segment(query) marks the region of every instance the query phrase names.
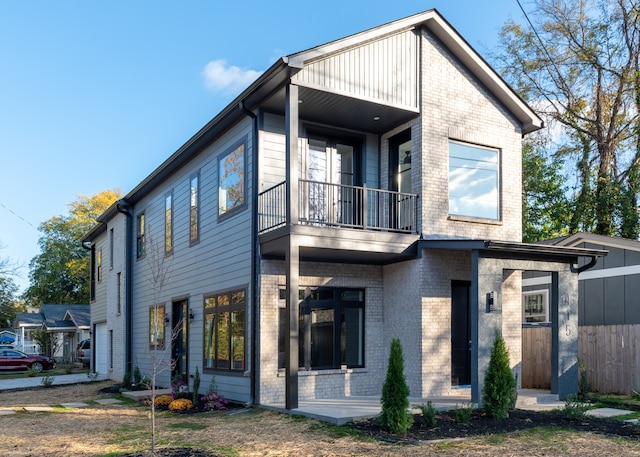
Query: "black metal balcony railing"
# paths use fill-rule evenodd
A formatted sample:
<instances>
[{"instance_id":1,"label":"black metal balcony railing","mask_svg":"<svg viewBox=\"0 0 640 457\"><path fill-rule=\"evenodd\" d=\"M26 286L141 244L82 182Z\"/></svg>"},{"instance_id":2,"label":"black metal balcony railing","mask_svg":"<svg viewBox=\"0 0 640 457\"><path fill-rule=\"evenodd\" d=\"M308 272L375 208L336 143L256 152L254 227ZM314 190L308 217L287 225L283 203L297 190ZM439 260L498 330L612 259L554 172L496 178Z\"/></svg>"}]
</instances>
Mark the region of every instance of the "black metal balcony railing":
<instances>
[{"instance_id":1,"label":"black metal balcony railing","mask_svg":"<svg viewBox=\"0 0 640 457\"><path fill-rule=\"evenodd\" d=\"M416 233L417 195L369 188L365 186L353 186L336 184L300 179L299 184L299 206L298 223L307 225L352 228L411 233ZM259 232L261 233L284 225L286 221L286 182L282 182L259 194L258 200L259 222Z\"/></svg>"}]
</instances>

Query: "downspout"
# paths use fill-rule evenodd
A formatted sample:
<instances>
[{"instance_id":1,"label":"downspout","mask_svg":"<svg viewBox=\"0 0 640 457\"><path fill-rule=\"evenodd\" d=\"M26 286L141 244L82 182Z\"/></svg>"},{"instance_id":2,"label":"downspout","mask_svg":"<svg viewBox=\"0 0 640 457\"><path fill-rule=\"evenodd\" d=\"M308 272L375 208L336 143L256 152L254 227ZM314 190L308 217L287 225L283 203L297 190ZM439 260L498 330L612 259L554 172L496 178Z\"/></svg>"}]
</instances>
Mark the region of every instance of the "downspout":
<instances>
[{"instance_id":1,"label":"downspout","mask_svg":"<svg viewBox=\"0 0 640 457\"><path fill-rule=\"evenodd\" d=\"M580 267L576 267L572 264L571 263L570 268L571 272L576 273L580 273L591 268L592 267L597 263L597 256L591 256L591 260L586 264Z\"/></svg>"},{"instance_id":2,"label":"downspout","mask_svg":"<svg viewBox=\"0 0 640 457\"><path fill-rule=\"evenodd\" d=\"M251 228L252 232L251 241L251 251L252 255L251 268L252 293L251 298L251 351L250 404L255 404L256 400L257 370L257 335L258 327L257 323L258 293L259 288L258 271L259 267L258 256L258 220L257 216L258 212L258 187L259 183L258 176L258 123L257 116L245 106L244 101L239 101L239 108L248 116L252 119L252 132L253 136L251 149L252 155L252 217Z\"/></svg>"},{"instance_id":3,"label":"downspout","mask_svg":"<svg viewBox=\"0 0 640 457\"><path fill-rule=\"evenodd\" d=\"M93 338L95 329L93 324L94 323L90 322L90 326L89 333L90 331L91 349L91 360L89 364L89 370L93 369L95 373L95 362L96 358L95 356L96 346L95 342ZM93 247L92 242L84 241L80 243L85 250L92 251ZM91 264L90 269L90 284L93 280L93 264ZM22 348L24 351L24 326L22 329L22 335L23 339ZM91 296L90 299L91 302Z\"/></svg>"},{"instance_id":4,"label":"downspout","mask_svg":"<svg viewBox=\"0 0 640 457\"><path fill-rule=\"evenodd\" d=\"M125 373L132 373L132 317L133 313L132 308L132 266L132 215L130 211L131 206L125 199L121 199L116 202L116 207L118 212L126 215L125 244L125 261L126 269L125 280L126 284L125 293L125 301L126 305L125 314Z\"/></svg>"}]
</instances>

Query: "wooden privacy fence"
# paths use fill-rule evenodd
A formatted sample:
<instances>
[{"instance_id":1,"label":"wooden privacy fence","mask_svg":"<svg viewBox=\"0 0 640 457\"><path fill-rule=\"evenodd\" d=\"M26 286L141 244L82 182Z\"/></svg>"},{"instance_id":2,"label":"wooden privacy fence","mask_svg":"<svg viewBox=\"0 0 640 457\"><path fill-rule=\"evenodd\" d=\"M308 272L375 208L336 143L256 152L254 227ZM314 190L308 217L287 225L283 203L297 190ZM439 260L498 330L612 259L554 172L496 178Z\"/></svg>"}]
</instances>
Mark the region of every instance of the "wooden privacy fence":
<instances>
[{"instance_id":1,"label":"wooden privacy fence","mask_svg":"<svg viewBox=\"0 0 640 457\"><path fill-rule=\"evenodd\" d=\"M640 325L585 326L579 327L578 342L578 357L583 362L588 381L591 386L591 390L596 392L630 394L640 391L640 333ZM522 333L522 388L550 389L551 372L551 327L524 327Z\"/></svg>"}]
</instances>

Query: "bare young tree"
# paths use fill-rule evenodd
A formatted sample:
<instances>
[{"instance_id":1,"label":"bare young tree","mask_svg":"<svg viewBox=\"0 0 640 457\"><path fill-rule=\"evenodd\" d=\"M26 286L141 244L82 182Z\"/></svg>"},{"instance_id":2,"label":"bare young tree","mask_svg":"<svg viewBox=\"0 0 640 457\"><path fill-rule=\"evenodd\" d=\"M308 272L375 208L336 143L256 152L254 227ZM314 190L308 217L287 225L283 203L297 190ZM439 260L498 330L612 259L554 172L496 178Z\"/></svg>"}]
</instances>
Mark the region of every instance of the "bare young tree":
<instances>
[{"instance_id":1,"label":"bare young tree","mask_svg":"<svg viewBox=\"0 0 640 457\"><path fill-rule=\"evenodd\" d=\"M149 276L148 280L152 291L152 304L150 309L149 330L150 345L149 350L149 359L151 363L151 373L149 377L149 384L151 408L151 452L155 455L156 422L155 411L156 413L155 402L158 390L157 381L159 376L164 373L171 372L176 362L172 359L171 350L172 343L178 336L181 325L180 321L174 324L167 340L165 329L167 321L164 303L161 302L163 290L170 278L172 257L165 254L165 244L156 242L152 236L148 234L145 244L145 254L146 262L149 268Z\"/></svg>"}]
</instances>

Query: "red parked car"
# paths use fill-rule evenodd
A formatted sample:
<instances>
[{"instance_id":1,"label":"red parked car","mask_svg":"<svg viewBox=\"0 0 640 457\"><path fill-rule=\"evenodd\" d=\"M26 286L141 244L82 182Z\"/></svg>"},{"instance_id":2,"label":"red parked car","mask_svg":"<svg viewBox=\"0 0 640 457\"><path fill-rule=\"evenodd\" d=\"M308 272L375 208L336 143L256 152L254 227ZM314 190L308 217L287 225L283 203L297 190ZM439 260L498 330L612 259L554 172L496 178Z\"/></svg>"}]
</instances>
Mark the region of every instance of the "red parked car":
<instances>
[{"instance_id":1,"label":"red parked car","mask_svg":"<svg viewBox=\"0 0 640 457\"><path fill-rule=\"evenodd\" d=\"M45 370L53 369L55 366L55 362L48 357L37 355L30 355L14 349L4 349L0 349L0 371L19 371L17 370L25 371L31 368L32 369L38 372Z\"/></svg>"}]
</instances>

